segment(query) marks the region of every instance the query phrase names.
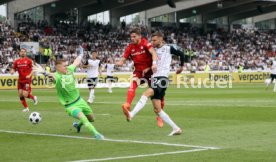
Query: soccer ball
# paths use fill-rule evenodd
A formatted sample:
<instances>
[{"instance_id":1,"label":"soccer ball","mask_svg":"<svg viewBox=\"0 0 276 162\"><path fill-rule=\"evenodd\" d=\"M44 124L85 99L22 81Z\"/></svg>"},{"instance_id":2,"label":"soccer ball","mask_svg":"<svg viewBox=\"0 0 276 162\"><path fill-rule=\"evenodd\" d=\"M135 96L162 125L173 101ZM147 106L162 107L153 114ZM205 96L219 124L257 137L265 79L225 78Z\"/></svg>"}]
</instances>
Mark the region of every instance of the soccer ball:
<instances>
[{"instance_id":1,"label":"soccer ball","mask_svg":"<svg viewBox=\"0 0 276 162\"><path fill-rule=\"evenodd\" d=\"M41 115L39 114L41 113L36 112L32 112L29 117L29 121L33 124L38 124L42 119Z\"/></svg>"}]
</instances>

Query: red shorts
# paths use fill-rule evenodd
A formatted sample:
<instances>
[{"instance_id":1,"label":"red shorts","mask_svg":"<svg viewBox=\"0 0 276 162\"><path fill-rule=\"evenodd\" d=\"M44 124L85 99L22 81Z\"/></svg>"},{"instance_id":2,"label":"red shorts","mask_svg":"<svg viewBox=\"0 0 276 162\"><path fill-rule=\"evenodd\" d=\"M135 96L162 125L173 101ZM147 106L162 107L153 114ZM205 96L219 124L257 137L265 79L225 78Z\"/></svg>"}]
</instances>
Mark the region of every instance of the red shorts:
<instances>
[{"instance_id":1,"label":"red shorts","mask_svg":"<svg viewBox=\"0 0 276 162\"><path fill-rule=\"evenodd\" d=\"M152 70L149 70L148 72L144 74L144 75L143 77L143 72L141 71L134 71L133 74L133 78L136 77L140 79L141 83L142 84L146 82L150 85L151 83L150 79L153 73Z\"/></svg>"},{"instance_id":2,"label":"red shorts","mask_svg":"<svg viewBox=\"0 0 276 162\"><path fill-rule=\"evenodd\" d=\"M18 82L18 87L17 85L18 90L21 89L25 91L28 91L30 94L31 90L31 82Z\"/></svg>"}]
</instances>

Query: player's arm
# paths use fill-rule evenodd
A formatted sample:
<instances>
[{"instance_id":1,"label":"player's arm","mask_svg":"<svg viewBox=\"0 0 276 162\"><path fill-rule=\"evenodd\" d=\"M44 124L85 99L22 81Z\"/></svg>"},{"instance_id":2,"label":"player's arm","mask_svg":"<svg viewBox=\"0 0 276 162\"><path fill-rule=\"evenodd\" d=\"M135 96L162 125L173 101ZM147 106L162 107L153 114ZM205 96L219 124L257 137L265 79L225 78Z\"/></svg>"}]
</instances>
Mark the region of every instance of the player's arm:
<instances>
[{"instance_id":1,"label":"player's arm","mask_svg":"<svg viewBox=\"0 0 276 162\"><path fill-rule=\"evenodd\" d=\"M25 77L28 79L32 77L34 73L33 74L33 69L30 74ZM33 68L33 65L32 67L33 63L32 60L29 64L30 68Z\"/></svg>"},{"instance_id":2,"label":"player's arm","mask_svg":"<svg viewBox=\"0 0 276 162\"><path fill-rule=\"evenodd\" d=\"M102 65L100 60L99 65L98 71L100 76L102 75Z\"/></svg>"},{"instance_id":3,"label":"player's arm","mask_svg":"<svg viewBox=\"0 0 276 162\"><path fill-rule=\"evenodd\" d=\"M177 50L173 47L171 45L170 49L170 53L175 55L179 57L180 59L180 67L176 72L176 74L178 74L182 72L183 71L184 61L185 60L184 53L182 51L178 50Z\"/></svg>"},{"instance_id":4,"label":"player's arm","mask_svg":"<svg viewBox=\"0 0 276 162\"><path fill-rule=\"evenodd\" d=\"M156 63L157 59L157 55L155 50L152 46L149 50L150 54L151 52L152 58L152 71L155 72L157 71L157 67Z\"/></svg>"},{"instance_id":5,"label":"player's arm","mask_svg":"<svg viewBox=\"0 0 276 162\"><path fill-rule=\"evenodd\" d=\"M80 45L79 48L76 50L79 50L79 55L74 61L72 65L76 67L77 67L81 64L82 60L84 54L83 49Z\"/></svg>"},{"instance_id":6,"label":"player's arm","mask_svg":"<svg viewBox=\"0 0 276 162\"><path fill-rule=\"evenodd\" d=\"M88 61L87 59L87 64L83 64L82 67L84 68L88 68L92 66L89 59Z\"/></svg>"},{"instance_id":7,"label":"player's arm","mask_svg":"<svg viewBox=\"0 0 276 162\"><path fill-rule=\"evenodd\" d=\"M13 66L10 70L10 74L13 75L17 69L17 63L18 62L14 61Z\"/></svg>"},{"instance_id":8,"label":"player's arm","mask_svg":"<svg viewBox=\"0 0 276 162\"><path fill-rule=\"evenodd\" d=\"M115 64L112 65L114 65L111 71L113 73L115 70Z\"/></svg>"},{"instance_id":9,"label":"player's arm","mask_svg":"<svg viewBox=\"0 0 276 162\"><path fill-rule=\"evenodd\" d=\"M55 83L55 77L53 73L47 73L45 69L39 64L34 62L34 64L32 66L32 72L39 74L43 74L44 76L49 78L51 82Z\"/></svg>"},{"instance_id":10,"label":"player's arm","mask_svg":"<svg viewBox=\"0 0 276 162\"><path fill-rule=\"evenodd\" d=\"M129 57L131 54L131 48L132 47L128 46L125 51L122 58L121 59L121 60L116 62L115 65L120 66L124 65L126 61Z\"/></svg>"},{"instance_id":11,"label":"player's arm","mask_svg":"<svg viewBox=\"0 0 276 162\"><path fill-rule=\"evenodd\" d=\"M120 66L124 65L126 61L126 58L122 57L121 60L117 61L115 64L115 65Z\"/></svg>"},{"instance_id":12,"label":"player's arm","mask_svg":"<svg viewBox=\"0 0 276 162\"><path fill-rule=\"evenodd\" d=\"M10 70L10 74L13 75L15 73L15 69L11 68Z\"/></svg>"},{"instance_id":13,"label":"player's arm","mask_svg":"<svg viewBox=\"0 0 276 162\"><path fill-rule=\"evenodd\" d=\"M267 67L272 69L273 61L270 61L267 66Z\"/></svg>"}]
</instances>

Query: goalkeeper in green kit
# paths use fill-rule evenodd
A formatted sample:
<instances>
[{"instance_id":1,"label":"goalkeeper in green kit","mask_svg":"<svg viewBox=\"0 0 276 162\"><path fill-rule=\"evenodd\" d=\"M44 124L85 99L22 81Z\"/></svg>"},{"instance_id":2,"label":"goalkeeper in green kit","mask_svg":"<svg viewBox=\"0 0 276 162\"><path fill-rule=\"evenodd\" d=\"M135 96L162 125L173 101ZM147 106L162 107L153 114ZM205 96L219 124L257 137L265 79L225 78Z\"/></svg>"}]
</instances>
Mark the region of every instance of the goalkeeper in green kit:
<instances>
[{"instance_id":1,"label":"goalkeeper in green kit","mask_svg":"<svg viewBox=\"0 0 276 162\"><path fill-rule=\"evenodd\" d=\"M79 49L79 56L74 60L73 64L69 65L69 67L66 63L66 60L61 59L56 61L55 64L56 71L52 77L53 77L58 97L61 103L65 108L66 112L71 116L77 119L79 119L79 122L74 122L73 125L77 130L77 132L80 132L80 130L83 124L95 137L95 138L100 140L104 139L104 136L99 133L96 129L96 128L90 123L94 121L93 112L92 110L82 97L80 95L79 91L76 87L76 81L74 76L74 72L77 66L81 65L81 61L83 56L83 49L80 45Z\"/></svg>"}]
</instances>

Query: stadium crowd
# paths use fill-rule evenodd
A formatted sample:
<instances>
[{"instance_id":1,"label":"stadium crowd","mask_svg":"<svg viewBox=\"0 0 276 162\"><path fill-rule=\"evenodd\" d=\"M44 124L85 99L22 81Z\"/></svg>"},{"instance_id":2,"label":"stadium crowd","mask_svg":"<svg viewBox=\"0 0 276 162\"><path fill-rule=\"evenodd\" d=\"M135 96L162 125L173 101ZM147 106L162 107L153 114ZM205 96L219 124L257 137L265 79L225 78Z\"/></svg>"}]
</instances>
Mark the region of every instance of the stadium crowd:
<instances>
[{"instance_id":1,"label":"stadium crowd","mask_svg":"<svg viewBox=\"0 0 276 162\"><path fill-rule=\"evenodd\" d=\"M47 27L47 22L39 21L38 23L34 23L30 20L19 24L17 30L11 28L7 22L0 22L0 73L7 73L7 68L18 56L21 42L39 42L41 49L32 55L43 55L50 59L45 60L52 70L54 70L54 60L57 58L64 58L68 60L73 60L76 56L76 48L80 43L88 54L88 51L97 50L99 59L105 62L109 60L117 61L122 55L125 48L130 41L129 36L128 29L134 26L128 26L118 29L112 29L110 25L104 25L97 23L89 23L82 27L79 27L73 24L60 23L55 25L55 27ZM160 30L165 34L167 42L173 45L177 45L177 48L185 51L186 61L184 70L189 71L213 71L236 70L242 67L245 70L265 70L271 58L275 56L276 46L276 31L259 31L255 29L238 29L231 32L216 31L205 34L202 34L199 29L195 28L189 29L178 29L173 27L151 28L151 32L147 27L141 26L143 36L149 38L152 31ZM125 71L132 71L132 62L128 61L126 65L116 70ZM172 70L176 69L178 65L175 58L172 64Z\"/></svg>"}]
</instances>

